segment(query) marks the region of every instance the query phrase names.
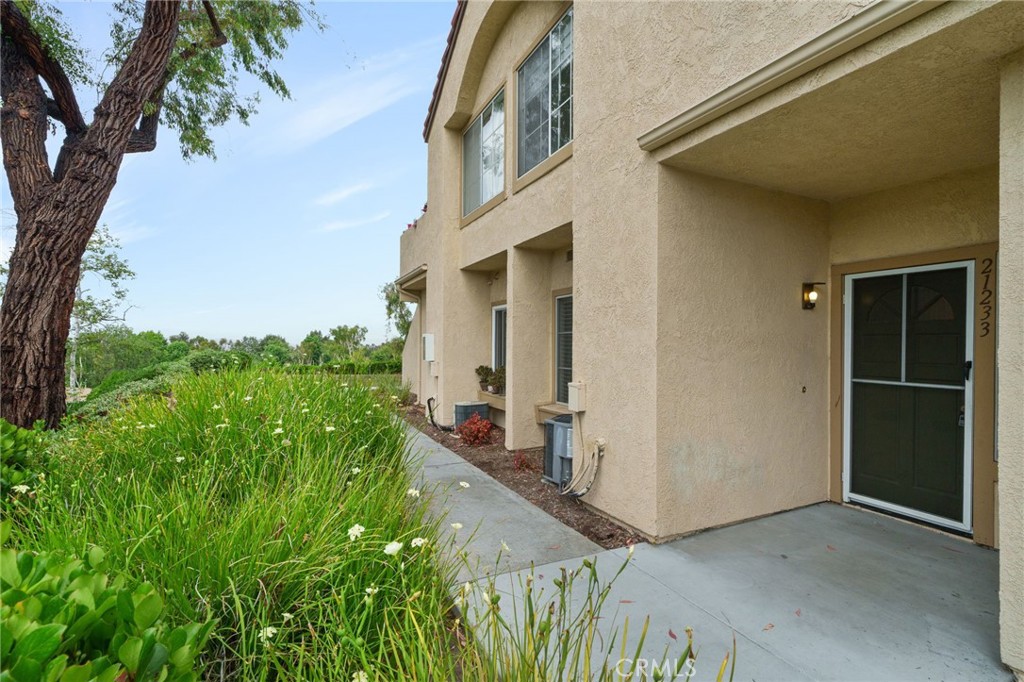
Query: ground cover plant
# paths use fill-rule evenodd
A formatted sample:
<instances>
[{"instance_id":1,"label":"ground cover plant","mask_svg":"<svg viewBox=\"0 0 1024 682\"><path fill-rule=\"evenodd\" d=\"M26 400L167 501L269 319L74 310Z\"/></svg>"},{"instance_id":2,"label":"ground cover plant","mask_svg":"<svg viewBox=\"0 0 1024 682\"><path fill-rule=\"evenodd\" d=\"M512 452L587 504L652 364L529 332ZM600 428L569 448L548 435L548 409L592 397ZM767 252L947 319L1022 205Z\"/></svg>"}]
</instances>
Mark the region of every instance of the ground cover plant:
<instances>
[{"instance_id":1,"label":"ground cover plant","mask_svg":"<svg viewBox=\"0 0 1024 682\"><path fill-rule=\"evenodd\" d=\"M95 546L103 547L112 569L150 583L164 594L171 623L217 621L202 664L215 675L237 679L347 679L360 671L395 679L398 659L410 647L393 639L411 634L426 644L422 656L445 660L437 652L449 643L449 576L435 559L437 525L425 518L422 505L409 496L404 427L393 418L392 395L334 377L252 372L211 372L178 380L172 398L147 395L104 419L68 429L51 454L49 475L17 517L26 549L85 555Z\"/></svg>"}]
</instances>

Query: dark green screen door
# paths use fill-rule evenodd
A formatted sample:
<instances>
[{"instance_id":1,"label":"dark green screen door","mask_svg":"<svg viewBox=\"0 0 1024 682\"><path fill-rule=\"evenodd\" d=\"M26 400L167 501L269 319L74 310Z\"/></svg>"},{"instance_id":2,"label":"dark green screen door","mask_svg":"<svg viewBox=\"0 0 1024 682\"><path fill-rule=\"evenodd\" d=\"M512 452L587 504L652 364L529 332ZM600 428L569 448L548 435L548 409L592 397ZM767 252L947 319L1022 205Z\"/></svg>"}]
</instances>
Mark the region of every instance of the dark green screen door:
<instances>
[{"instance_id":1,"label":"dark green screen door","mask_svg":"<svg viewBox=\"0 0 1024 682\"><path fill-rule=\"evenodd\" d=\"M852 500L923 517L936 517L964 525L965 442L968 430L967 392L971 370L968 339L968 266L915 270L869 276L854 276L847 290L853 296L848 313L849 413L849 493Z\"/></svg>"}]
</instances>

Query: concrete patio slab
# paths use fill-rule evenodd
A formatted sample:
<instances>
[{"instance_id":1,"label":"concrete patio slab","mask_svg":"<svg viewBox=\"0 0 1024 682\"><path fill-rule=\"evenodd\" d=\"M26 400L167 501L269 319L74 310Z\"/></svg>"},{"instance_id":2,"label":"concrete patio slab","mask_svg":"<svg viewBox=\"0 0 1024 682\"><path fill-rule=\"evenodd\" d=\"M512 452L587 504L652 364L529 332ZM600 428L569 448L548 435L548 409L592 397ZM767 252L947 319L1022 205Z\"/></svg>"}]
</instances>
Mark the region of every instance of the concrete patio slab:
<instances>
[{"instance_id":1,"label":"concrete patio slab","mask_svg":"<svg viewBox=\"0 0 1024 682\"><path fill-rule=\"evenodd\" d=\"M821 504L694 535L662 545L637 544L631 562L615 582L598 627L606 641L627 616L630 623L629 650L633 650L645 617L651 620L641 659L661 660L667 647L670 660L685 650L685 627L692 626L699 655L694 679L713 679L723 657L737 641L736 680L795 682L809 680L910 682L928 680L1009 682L1013 675L998 662L998 554L956 537L882 515L833 504ZM459 581L474 579L502 593L502 615L511 618L533 563L534 588L552 596L561 568L577 569L585 557L595 558L600 580L609 581L629 555L627 548L604 551L424 434L410 430L410 453L422 462L422 487L435 490L429 502L434 514L447 517L442 527L464 545L469 560L459 573ZM469 622L479 621L479 589L464 610ZM449 523L458 521L464 529L451 531ZM512 549L503 553L502 541Z\"/></svg>"},{"instance_id":2,"label":"concrete patio slab","mask_svg":"<svg viewBox=\"0 0 1024 682\"><path fill-rule=\"evenodd\" d=\"M696 679L712 679L736 632L737 643L736 680L916 681L921 680L1008 681L1014 678L998 661L997 554L960 539L891 518L831 504L823 504L703 533L662 545L637 545L631 564L615 583L601 627L607 633L629 616L632 646L645 615L652 621L641 659L660 659L668 645L670 657L685 647L684 627L692 625L700 652ZM560 568L579 566L579 560L537 566L533 584L551 594ZM602 552L596 560L603 581L611 577L626 558L627 549ZM495 589L507 595L504 606L521 594L525 571L496 578Z\"/></svg>"},{"instance_id":3,"label":"concrete patio slab","mask_svg":"<svg viewBox=\"0 0 1024 682\"><path fill-rule=\"evenodd\" d=\"M410 428L410 452L413 458L421 460L421 486L433 490L428 504L435 515L446 517L442 527L449 536L454 535L459 546L465 543L466 561L459 571L459 581L527 568L532 562L546 563L595 554L602 551L599 546L536 507L457 455L419 431ZM463 523L463 528L457 531L451 530L450 523ZM469 483L469 488L460 487L461 482ZM508 547L508 551L502 550L502 542ZM495 562L501 553L500 563Z\"/></svg>"}]
</instances>

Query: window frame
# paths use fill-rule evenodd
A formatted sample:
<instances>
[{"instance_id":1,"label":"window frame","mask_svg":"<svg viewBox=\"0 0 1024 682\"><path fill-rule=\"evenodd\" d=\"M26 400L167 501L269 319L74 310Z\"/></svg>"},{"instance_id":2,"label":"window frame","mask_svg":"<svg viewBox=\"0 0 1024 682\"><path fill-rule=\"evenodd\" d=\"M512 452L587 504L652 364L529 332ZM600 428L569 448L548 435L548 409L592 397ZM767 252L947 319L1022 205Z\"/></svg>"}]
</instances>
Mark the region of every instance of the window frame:
<instances>
[{"instance_id":1,"label":"window frame","mask_svg":"<svg viewBox=\"0 0 1024 682\"><path fill-rule=\"evenodd\" d=\"M492 324L491 333L491 368L495 370L499 368L497 354L497 340L496 336L497 328L497 319L499 312L504 313L504 328L503 326L504 337L502 345L504 357L501 367L507 367L508 317L508 304L492 305L491 320Z\"/></svg>"},{"instance_id":2,"label":"window frame","mask_svg":"<svg viewBox=\"0 0 1024 682\"><path fill-rule=\"evenodd\" d=\"M570 365L564 368L559 365L560 336L565 333L559 331L559 302L568 299L572 302L573 292L569 291L564 293L556 293L554 297L553 310L553 323L552 327L553 337L553 352L552 357L553 379L552 385L553 393L553 403L566 406L568 402L568 395L565 400L559 400L559 369L569 369L570 376L566 384L566 393L568 384L572 382L573 366L570 359ZM571 354L574 331L571 327L568 333ZM570 317L570 322L575 318Z\"/></svg>"},{"instance_id":3,"label":"window frame","mask_svg":"<svg viewBox=\"0 0 1024 682\"><path fill-rule=\"evenodd\" d=\"M574 116L570 115L570 138L557 149L551 149L551 137L550 124L552 116L550 99L552 74L551 43L551 35L567 16L573 15L573 3L566 3L558 12L557 16L540 36L536 39L527 53L515 66L512 76L514 83L511 111L513 118L511 129L514 137L512 145L512 191L516 192L548 172L571 156L575 129L573 121ZM546 95L547 130L548 154L531 168L520 174L520 160L521 116L520 105L523 100L520 76L527 63L545 44L549 52ZM570 91L567 100L558 106L573 108L575 96L574 87L574 18L570 18L570 54L568 62L572 75L570 81Z\"/></svg>"},{"instance_id":4,"label":"window frame","mask_svg":"<svg viewBox=\"0 0 1024 682\"><path fill-rule=\"evenodd\" d=\"M460 228L465 226L500 203L507 197L509 188L508 175L509 143L509 108L512 102L506 87L507 83L503 81L493 92L484 105L480 108L463 129L460 135L459 176ZM502 160L500 165L502 173L501 186L497 193L485 201L468 213L464 213L465 209L465 195L466 175L465 170L466 136L477 122L481 120L484 114L494 103L497 98L504 95L503 118L501 127L502 133ZM482 154L482 140L479 149ZM482 180L482 160L480 166Z\"/></svg>"}]
</instances>

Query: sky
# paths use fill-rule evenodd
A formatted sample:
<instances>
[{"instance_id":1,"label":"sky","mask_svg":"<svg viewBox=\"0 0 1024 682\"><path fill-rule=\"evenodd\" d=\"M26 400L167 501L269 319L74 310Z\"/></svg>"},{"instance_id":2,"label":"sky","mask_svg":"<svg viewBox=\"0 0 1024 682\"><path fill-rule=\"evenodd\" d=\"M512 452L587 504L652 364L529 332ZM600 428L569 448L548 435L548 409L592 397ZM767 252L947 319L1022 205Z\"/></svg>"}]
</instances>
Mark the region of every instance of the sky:
<instances>
[{"instance_id":1,"label":"sky","mask_svg":"<svg viewBox=\"0 0 1024 682\"><path fill-rule=\"evenodd\" d=\"M426 150L422 129L455 4L448 2L320 2L315 6L329 27L321 34L310 28L292 36L286 56L277 65L293 96L285 102L264 91L259 111L248 127L233 123L213 131L218 160L183 161L174 132L161 128L155 152L127 155L101 220L121 242L121 253L137 275L129 284L127 324L136 330L156 330L168 335L182 331L215 339L278 334L297 344L309 331L343 325L367 326L369 342L384 341L387 323L378 288L399 276L399 236L426 203ZM103 2L59 3L64 17L97 60L109 43L110 4ZM15 235L15 221L4 177L1 258L7 260ZM96 93L82 92L79 100L88 121L97 100ZM64 134L51 140L51 165Z\"/></svg>"}]
</instances>

